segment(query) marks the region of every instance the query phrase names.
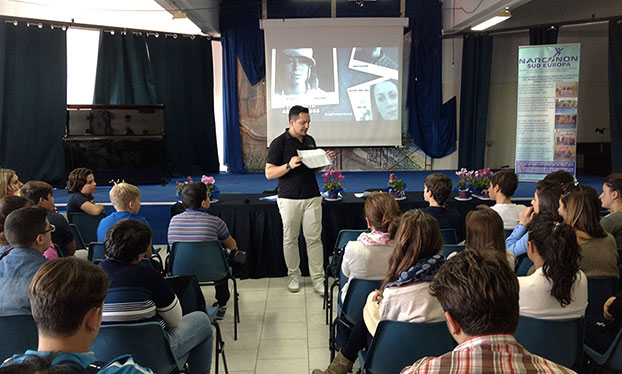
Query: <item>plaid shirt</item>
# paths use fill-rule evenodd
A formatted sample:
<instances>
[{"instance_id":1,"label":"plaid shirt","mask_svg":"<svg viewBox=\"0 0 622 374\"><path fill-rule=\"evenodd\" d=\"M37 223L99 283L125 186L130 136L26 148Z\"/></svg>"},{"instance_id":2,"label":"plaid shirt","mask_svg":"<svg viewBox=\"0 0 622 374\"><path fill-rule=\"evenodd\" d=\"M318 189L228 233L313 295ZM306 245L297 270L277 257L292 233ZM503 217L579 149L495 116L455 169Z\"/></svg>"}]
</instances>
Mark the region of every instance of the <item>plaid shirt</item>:
<instances>
[{"instance_id":1,"label":"plaid shirt","mask_svg":"<svg viewBox=\"0 0 622 374\"><path fill-rule=\"evenodd\" d=\"M546 373L557 374L573 373L575 372L536 355L532 355L518 343L512 335L503 334L487 335L473 337L457 346L454 350L439 357L428 357L420 359L416 363L402 371L402 374L438 374L442 373L481 374L511 373L516 374Z\"/></svg>"}]
</instances>

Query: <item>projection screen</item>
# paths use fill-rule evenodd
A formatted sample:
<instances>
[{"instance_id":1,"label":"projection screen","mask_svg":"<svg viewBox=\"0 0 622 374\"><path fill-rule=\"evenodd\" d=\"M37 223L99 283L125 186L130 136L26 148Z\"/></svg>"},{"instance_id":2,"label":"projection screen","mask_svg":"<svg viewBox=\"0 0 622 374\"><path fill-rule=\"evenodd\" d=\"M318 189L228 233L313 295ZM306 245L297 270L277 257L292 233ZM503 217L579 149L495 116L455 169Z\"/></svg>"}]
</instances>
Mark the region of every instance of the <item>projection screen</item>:
<instances>
[{"instance_id":1,"label":"projection screen","mask_svg":"<svg viewBox=\"0 0 622 374\"><path fill-rule=\"evenodd\" d=\"M340 18L334 19L273 19L260 21L265 34L267 117L267 145L288 127L288 111L294 104L309 107L311 119L309 134L313 136L318 146L332 147L345 146L401 146L402 94L402 58L403 30L408 24L408 18Z\"/></svg>"}]
</instances>

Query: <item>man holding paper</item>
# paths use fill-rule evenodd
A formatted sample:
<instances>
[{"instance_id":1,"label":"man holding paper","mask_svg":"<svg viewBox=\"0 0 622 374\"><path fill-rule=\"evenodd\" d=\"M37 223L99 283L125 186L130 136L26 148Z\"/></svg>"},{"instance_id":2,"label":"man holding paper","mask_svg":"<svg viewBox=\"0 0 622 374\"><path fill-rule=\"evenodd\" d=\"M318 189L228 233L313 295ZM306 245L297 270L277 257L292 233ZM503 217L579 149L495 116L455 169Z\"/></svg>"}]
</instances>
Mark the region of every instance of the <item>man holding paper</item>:
<instances>
[{"instance_id":1,"label":"man holding paper","mask_svg":"<svg viewBox=\"0 0 622 374\"><path fill-rule=\"evenodd\" d=\"M298 244L298 240L301 224L307 247L307 251L309 262L309 270L313 284L314 291L320 295L324 295L323 248L321 239L322 223L322 215L321 198L315 175L316 171L329 164L335 157L335 153L327 150L324 162L314 154L308 159L313 163L308 163L299 155L301 151L317 150L314 139L307 134L310 122L309 109L304 107L296 105L289 110L289 128L281 135L273 140L269 147L265 171L266 179L273 179L278 178L278 197L277 202L283 223L283 249L289 277L288 286L289 292L298 292L300 288L300 260Z\"/></svg>"}]
</instances>

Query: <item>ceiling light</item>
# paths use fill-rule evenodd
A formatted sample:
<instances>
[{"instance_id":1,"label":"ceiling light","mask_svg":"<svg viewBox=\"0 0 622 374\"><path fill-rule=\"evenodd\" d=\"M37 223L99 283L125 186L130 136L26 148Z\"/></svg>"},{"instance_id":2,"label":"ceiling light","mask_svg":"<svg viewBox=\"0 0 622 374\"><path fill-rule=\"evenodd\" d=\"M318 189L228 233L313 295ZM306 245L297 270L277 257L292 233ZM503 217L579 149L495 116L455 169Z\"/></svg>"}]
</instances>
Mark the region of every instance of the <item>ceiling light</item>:
<instances>
[{"instance_id":1,"label":"ceiling light","mask_svg":"<svg viewBox=\"0 0 622 374\"><path fill-rule=\"evenodd\" d=\"M507 10L502 10L495 15L491 18L471 28L472 31L479 31L487 29L493 26L510 18L511 17L511 13Z\"/></svg>"}]
</instances>

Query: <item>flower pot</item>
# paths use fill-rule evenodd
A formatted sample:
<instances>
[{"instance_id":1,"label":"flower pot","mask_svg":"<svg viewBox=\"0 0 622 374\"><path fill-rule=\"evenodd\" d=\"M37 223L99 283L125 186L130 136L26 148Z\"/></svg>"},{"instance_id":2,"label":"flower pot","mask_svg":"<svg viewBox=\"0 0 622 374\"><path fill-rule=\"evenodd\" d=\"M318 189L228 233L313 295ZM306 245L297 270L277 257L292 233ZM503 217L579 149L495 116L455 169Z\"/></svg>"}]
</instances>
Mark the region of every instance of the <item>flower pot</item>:
<instances>
[{"instance_id":1,"label":"flower pot","mask_svg":"<svg viewBox=\"0 0 622 374\"><path fill-rule=\"evenodd\" d=\"M406 197L405 191L400 189L395 189L391 190L391 193L395 199L402 199Z\"/></svg>"},{"instance_id":2,"label":"flower pot","mask_svg":"<svg viewBox=\"0 0 622 374\"><path fill-rule=\"evenodd\" d=\"M335 199L339 198L339 191L333 190L334 191L329 191L327 195L329 199Z\"/></svg>"},{"instance_id":3,"label":"flower pot","mask_svg":"<svg viewBox=\"0 0 622 374\"><path fill-rule=\"evenodd\" d=\"M490 198L488 190L486 189L481 192L481 196L482 198L486 198L486 199Z\"/></svg>"},{"instance_id":4,"label":"flower pot","mask_svg":"<svg viewBox=\"0 0 622 374\"><path fill-rule=\"evenodd\" d=\"M466 199L470 198L471 193L469 189L460 189L458 192L458 197L461 199Z\"/></svg>"}]
</instances>

